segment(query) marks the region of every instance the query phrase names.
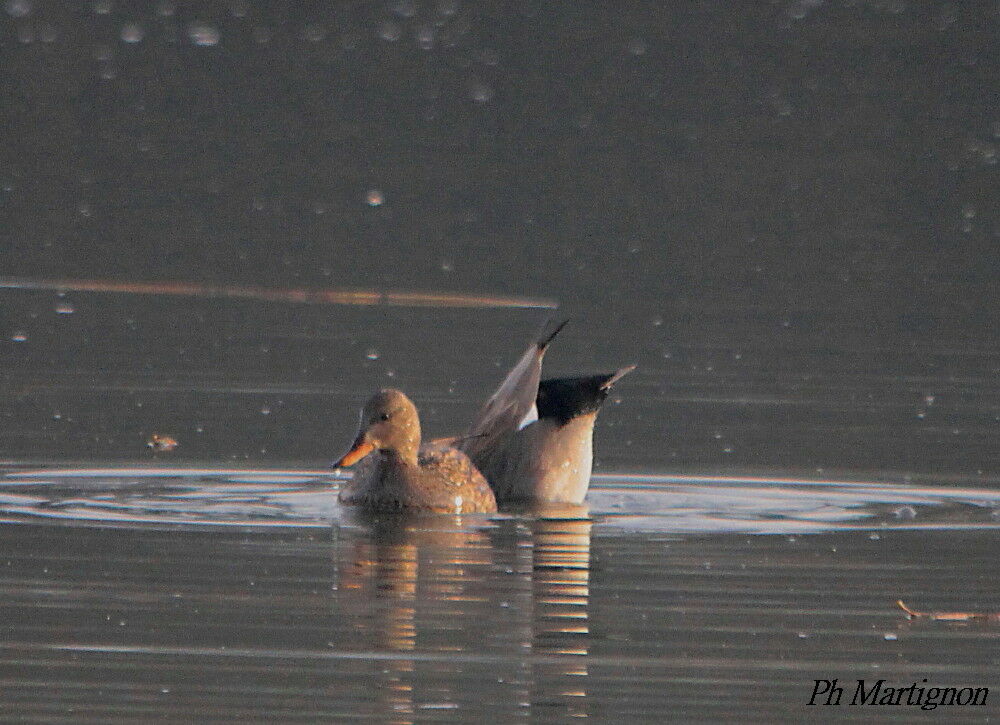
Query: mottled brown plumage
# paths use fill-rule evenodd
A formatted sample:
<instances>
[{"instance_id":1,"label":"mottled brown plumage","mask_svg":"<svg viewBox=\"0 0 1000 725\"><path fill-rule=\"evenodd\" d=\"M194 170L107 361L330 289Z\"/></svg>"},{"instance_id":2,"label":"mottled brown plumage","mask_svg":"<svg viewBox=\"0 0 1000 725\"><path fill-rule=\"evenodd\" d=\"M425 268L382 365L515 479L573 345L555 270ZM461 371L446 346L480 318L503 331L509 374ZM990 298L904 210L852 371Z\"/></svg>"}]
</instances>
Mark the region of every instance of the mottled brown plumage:
<instances>
[{"instance_id":1,"label":"mottled brown plumage","mask_svg":"<svg viewBox=\"0 0 1000 725\"><path fill-rule=\"evenodd\" d=\"M416 407L402 391L387 389L375 394L365 405L361 415L360 430L352 448L336 465L345 466L359 463L353 479L342 488L339 498L342 503L361 506L372 511L425 511L447 513L496 512L495 498L486 480L465 454L450 446L433 443L420 446L421 431Z\"/></svg>"}]
</instances>

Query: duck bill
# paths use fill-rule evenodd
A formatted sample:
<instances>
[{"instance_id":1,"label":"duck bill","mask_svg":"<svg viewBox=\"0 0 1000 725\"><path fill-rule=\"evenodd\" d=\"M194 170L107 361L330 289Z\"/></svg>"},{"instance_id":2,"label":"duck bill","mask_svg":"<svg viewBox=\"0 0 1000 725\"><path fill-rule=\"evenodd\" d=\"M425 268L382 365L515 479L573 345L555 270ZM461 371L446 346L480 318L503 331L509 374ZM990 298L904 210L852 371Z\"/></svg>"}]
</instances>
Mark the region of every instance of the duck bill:
<instances>
[{"instance_id":1,"label":"duck bill","mask_svg":"<svg viewBox=\"0 0 1000 725\"><path fill-rule=\"evenodd\" d=\"M367 438L363 432L358 435L351 448L339 461L334 464L335 468L347 467L356 463L373 451L375 447Z\"/></svg>"}]
</instances>

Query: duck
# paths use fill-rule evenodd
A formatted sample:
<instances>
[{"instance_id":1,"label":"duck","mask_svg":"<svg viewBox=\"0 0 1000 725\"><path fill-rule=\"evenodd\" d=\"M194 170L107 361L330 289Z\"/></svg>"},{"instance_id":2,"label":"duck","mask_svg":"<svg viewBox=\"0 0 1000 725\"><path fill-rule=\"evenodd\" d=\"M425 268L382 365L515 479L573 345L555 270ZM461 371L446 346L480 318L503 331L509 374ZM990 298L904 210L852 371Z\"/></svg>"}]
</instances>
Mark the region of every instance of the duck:
<instances>
[{"instance_id":1,"label":"duck","mask_svg":"<svg viewBox=\"0 0 1000 725\"><path fill-rule=\"evenodd\" d=\"M466 434L453 440L488 480L499 503L524 502L581 504L586 496L592 472L594 427L598 413L616 382L636 368L631 364L608 373L585 376L541 379L542 362L549 345L568 321L562 321L552 332L542 335L531 344L475 417Z\"/></svg>"},{"instance_id":2,"label":"duck","mask_svg":"<svg viewBox=\"0 0 1000 725\"><path fill-rule=\"evenodd\" d=\"M436 441L421 445L421 429L416 406L401 390L383 389L371 396L361 411L359 432L350 449L334 465L335 469L359 464L352 480L340 490L339 499L344 504L357 506L374 513L410 511L459 514L497 512L495 497L486 479L465 453L446 443Z\"/></svg>"}]
</instances>

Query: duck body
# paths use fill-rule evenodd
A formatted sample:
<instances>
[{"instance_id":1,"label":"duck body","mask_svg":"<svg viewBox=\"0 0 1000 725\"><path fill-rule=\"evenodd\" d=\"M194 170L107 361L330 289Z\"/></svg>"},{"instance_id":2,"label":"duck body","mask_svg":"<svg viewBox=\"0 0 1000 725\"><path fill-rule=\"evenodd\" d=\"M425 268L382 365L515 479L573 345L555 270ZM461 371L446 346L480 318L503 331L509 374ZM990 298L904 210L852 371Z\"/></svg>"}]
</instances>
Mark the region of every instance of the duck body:
<instances>
[{"instance_id":1,"label":"duck body","mask_svg":"<svg viewBox=\"0 0 1000 725\"><path fill-rule=\"evenodd\" d=\"M494 495L487 481L466 454L451 446L435 443L420 445L420 426L415 406L401 391L388 389L375 393L362 410L360 430L351 450L338 461L337 467L359 464L353 479L342 488L338 498L343 504L356 505L373 512L417 511L455 514L496 512L496 503Z\"/></svg>"},{"instance_id":2,"label":"duck body","mask_svg":"<svg viewBox=\"0 0 1000 725\"><path fill-rule=\"evenodd\" d=\"M519 430L512 431L476 456L477 466L491 484L497 499L502 502L541 502L582 503L588 490L593 458L593 430L596 414L575 418L563 425L549 419L540 419Z\"/></svg>"},{"instance_id":3,"label":"duck body","mask_svg":"<svg viewBox=\"0 0 1000 725\"><path fill-rule=\"evenodd\" d=\"M563 325L559 325L554 331L531 345L478 414L466 434L457 444L487 478L500 503L526 501L579 504L583 501L589 488L593 459L593 431L598 411L615 383L635 367L628 366L607 374L541 380L542 361L548 345Z\"/></svg>"},{"instance_id":4,"label":"duck body","mask_svg":"<svg viewBox=\"0 0 1000 725\"><path fill-rule=\"evenodd\" d=\"M374 512L421 511L440 513L489 513L497 511L495 497L487 481L465 454L451 447L431 444L419 448L416 465L409 464L395 455L379 452L366 456L358 465L353 478L340 492L339 499L342 503L361 506Z\"/></svg>"}]
</instances>

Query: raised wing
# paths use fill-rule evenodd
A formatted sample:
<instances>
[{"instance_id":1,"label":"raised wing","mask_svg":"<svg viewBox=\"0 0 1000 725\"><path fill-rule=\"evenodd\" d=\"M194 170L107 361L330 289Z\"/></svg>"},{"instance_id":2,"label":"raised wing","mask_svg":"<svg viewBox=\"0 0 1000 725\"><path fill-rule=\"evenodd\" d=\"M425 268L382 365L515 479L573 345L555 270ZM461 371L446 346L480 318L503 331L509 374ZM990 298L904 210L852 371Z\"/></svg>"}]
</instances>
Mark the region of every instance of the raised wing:
<instances>
[{"instance_id":1,"label":"raised wing","mask_svg":"<svg viewBox=\"0 0 1000 725\"><path fill-rule=\"evenodd\" d=\"M550 333L532 343L475 417L459 447L474 458L481 451L488 448L500 437L518 429L529 423L532 417L537 417L536 400L541 373L542 360L549 343L568 321L563 321Z\"/></svg>"}]
</instances>

